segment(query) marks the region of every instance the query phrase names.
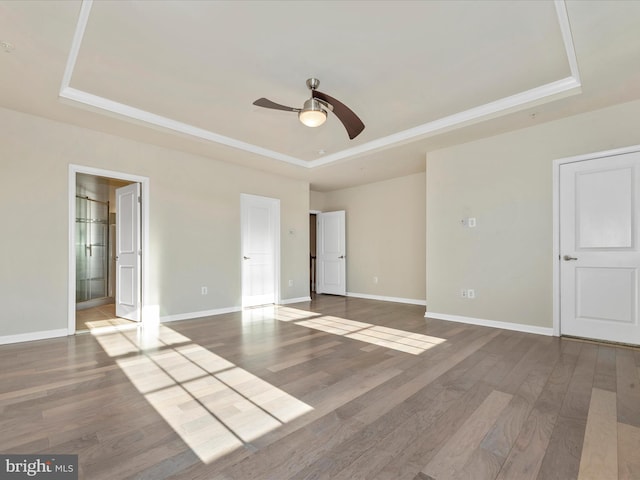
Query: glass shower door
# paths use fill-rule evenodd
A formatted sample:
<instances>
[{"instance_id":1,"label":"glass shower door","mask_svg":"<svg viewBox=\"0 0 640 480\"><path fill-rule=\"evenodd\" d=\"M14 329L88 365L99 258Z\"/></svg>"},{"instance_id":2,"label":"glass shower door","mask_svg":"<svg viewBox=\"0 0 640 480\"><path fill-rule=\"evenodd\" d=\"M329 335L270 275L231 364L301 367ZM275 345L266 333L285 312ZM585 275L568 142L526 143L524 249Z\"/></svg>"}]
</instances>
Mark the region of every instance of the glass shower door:
<instances>
[{"instance_id":1,"label":"glass shower door","mask_svg":"<svg viewBox=\"0 0 640 480\"><path fill-rule=\"evenodd\" d=\"M86 197L76 196L76 216L75 241L76 253L76 304L106 297L108 296L108 275L109 231L108 226L109 206L108 202L103 202Z\"/></svg>"}]
</instances>

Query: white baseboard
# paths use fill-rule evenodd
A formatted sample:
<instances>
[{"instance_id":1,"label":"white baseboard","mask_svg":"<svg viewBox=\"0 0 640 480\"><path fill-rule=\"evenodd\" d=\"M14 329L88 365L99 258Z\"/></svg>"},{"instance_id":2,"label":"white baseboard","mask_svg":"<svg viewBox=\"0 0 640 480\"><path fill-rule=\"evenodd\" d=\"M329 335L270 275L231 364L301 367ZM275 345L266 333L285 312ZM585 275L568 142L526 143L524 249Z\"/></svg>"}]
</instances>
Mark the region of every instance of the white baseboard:
<instances>
[{"instance_id":1,"label":"white baseboard","mask_svg":"<svg viewBox=\"0 0 640 480\"><path fill-rule=\"evenodd\" d=\"M38 340L48 339L61 337L69 335L68 329L55 329L57 330L42 331L20 334L4 336L0 336L0 345L33 341Z\"/></svg>"},{"instance_id":2,"label":"white baseboard","mask_svg":"<svg viewBox=\"0 0 640 480\"><path fill-rule=\"evenodd\" d=\"M416 305L426 306L426 300L410 299L408 298L383 296L366 294L350 292L347 292L347 296L366 299L376 300L389 302L402 303Z\"/></svg>"},{"instance_id":3,"label":"white baseboard","mask_svg":"<svg viewBox=\"0 0 640 480\"><path fill-rule=\"evenodd\" d=\"M169 315L160 317L160 323L187 320L210 316L220 315L222 314L238 312L242 310L242 308L238 306L239 307L229 307L218 309L208 310L204 311L192 312L181 314Z\"/></svg>"},{"instance_id":4,"label":"white baseboard","mask_svg":"<svg viewBox=\"0 0 640 480\"><path fill-rule=\"evenodd\" d=\"M514 323L491 320L481 319L477 318L432 312L426 311L425 317L436 319L456 322L503 329L549 336L553 336L553 328L549 327L541 327L523 324Z\"/></svg>"},{"instance_id":5,"label":"white baseboard","mask_svg":"<svg viewBox=\"0 0 640 480\"><path fill-rule=\"evenodd\" d=\"M282 299L279 303L281 305L285 305L289 304L307 302L311 301L311 297L309 296L305 296L307 297L302 297L286 299Z\"/></svg>"},{"instance_id":6,"label":"white baseboard","mask_svg":"<svg viewBox=\"0 0 640 480\"><path fill-rule=\"evenodd\" d=\"M203 311L183 313L183 314L168 315L160 317L160 321L161 323L187 320L230 313L243 311L241 306L235 306L233 307L229 307L217 309ZM280 301L281 305L310 301L311 297L300 297L298 298L284 299Z\"/></svg>"}]
</instances>

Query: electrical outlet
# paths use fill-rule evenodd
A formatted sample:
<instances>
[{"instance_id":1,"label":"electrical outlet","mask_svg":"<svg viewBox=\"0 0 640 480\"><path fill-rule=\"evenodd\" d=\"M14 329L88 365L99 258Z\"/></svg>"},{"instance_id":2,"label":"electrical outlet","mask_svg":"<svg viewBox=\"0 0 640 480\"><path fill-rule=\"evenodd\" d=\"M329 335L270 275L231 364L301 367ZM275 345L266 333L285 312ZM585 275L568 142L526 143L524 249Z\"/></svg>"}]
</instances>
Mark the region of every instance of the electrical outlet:
<instances>
[{"instance_id":1,"label":"electrical outlet","mask_svg":"<svg viewBox=\"0 0 640 480\"><path fill-rule=\"evenodd\" d=\"M475 290L473 289L469 289L467 292L467 298L472 299L476 298L475 297Z\"/></svg>"},{"instance_id":2,"label":"electrical outlet","mask_svg":"<svg viewBox=\"0 0 640 480\"><path fill-rule=\"evenodd\" d=\"M476 227L476 219L475 217L471 217L467 219L468 226L469 228L473 228Z\"/></svg>"},{"instance_id":3,"label":"electrical outlet","mask_svg":"<svg viewBox=\"0 0 640 480\"><path fill-rule=\"evenodd\" d=\"M466 289L462 289L461 292L461 297L463 298L467 298L467 291Z\"/></svg>"},{"instance_id":4,"label":"electrical outlet","mask_svg":"<svg viewBox=\"0 0 640 480\"><path fill-rule=\"evenodd\" d=\"M203 295L207 295L208 293L208 288L206 286L202 286L201 289L201 294Z\"/></svg>"}]
</instances>

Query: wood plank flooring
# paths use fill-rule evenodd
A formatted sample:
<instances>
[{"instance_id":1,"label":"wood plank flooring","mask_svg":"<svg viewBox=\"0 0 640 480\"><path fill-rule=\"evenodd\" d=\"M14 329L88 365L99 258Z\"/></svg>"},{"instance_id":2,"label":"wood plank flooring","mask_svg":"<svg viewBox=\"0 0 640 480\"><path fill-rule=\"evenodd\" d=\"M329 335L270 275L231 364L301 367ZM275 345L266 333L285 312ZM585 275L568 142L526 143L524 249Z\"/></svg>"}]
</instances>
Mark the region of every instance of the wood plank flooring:
<instances>
[{"instance_id":1,"label":"wood plank flooring","mask_svg":"<svg viewBox=\"0 0 640 480\"><path fill-rule=\"evenodd\" d=\"M76 310L76 332L84 332L90 330L94 326L96 322L103 322L109 320L124 323L130 322L128 320L120 319L115 316L115 303L109 303L111 304L102 305L86 309Z\"/></svg>"},{"instance_id":2,"label":"wood plank flooring","mask_svg":"<svg viewBox=\"0 0 640 480\"><path fill-rule=\"evenodd\" d=\"M424 307L322 295L309 302L287 306L250 309L243 312L172 323L142 330L125 322L95 321L91 334L0 347L0 453L79 454L80 479L297 480L325 479L410 480L490 479L640 480L640 355L638 349L541 336L423 318Z\"/></svg>"}]
</instances>

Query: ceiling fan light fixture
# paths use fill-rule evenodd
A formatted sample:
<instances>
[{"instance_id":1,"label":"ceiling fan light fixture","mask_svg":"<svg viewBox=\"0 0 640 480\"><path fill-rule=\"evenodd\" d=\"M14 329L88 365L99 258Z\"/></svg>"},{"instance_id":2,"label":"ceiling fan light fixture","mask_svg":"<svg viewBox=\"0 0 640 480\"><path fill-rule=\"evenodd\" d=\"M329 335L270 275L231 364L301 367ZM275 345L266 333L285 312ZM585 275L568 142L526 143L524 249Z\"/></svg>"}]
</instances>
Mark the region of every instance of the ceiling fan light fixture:
<instances>
[{"instance_id":1,"label":"ceiling fan light fixture","mask_svg":"<svg viewBox=\"0 0 640 480\"><path fill-rule=\"evenodd\" d=\"M356 137L364 130L365 126L361 119L348 107L338 100L324 93L317 90L320 82L315 78L311 78L307 80L307 86L311 91L311 98L305 101L302 109L279 104L266 98L260 98L253 102L253 105L265 108L298 113L300 122L309 127L317 127L323 124L327 119L327 110L330 110L344 126L351 141Z\"/></svg>"},{"instance_id":2,"label":"ceiling fan light fixture","mask_svg":"<svg viewBox=\"0 0 640 480\"><path fill-rule=\"evenodd\" d=\"M327 118L327 113L319 101L314 98L310 98L309 100L305 101L303 109L299 111L298 116L301 123L308 127L317 127L323 124Z\"/></svg>"}]
</instances>

